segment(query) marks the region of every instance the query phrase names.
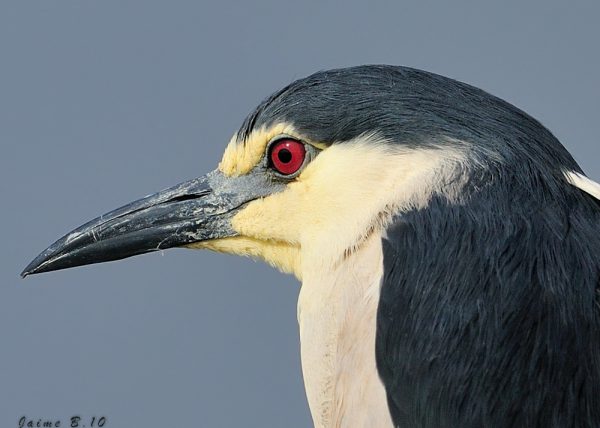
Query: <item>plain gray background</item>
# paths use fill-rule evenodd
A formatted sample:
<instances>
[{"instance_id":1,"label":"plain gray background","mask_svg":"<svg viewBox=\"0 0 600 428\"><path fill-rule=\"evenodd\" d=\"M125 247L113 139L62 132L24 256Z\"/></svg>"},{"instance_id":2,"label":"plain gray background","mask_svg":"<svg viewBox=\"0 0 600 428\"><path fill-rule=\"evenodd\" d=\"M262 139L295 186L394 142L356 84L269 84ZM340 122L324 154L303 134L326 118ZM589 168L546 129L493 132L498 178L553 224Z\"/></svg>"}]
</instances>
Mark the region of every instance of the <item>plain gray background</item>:
<instances>
[{"instance_id":1,"label":"plain gray background","mask_svg":"<svg viewBox=\"0 0 600 428\"><path fill-rule=\"evenodd\" d=\"M0 261L0 427L16 427L19 417L64 419L72 415L108 417L107 427L304 427L311 424L301 377L296 316L297 281L259 263L231 256L186 250L171 250L121 261L19 279L18 274L27 263L50 243L81 223L133 199L213 170L227 142L246 114L265 96L292 80L321 69L368 63L402 64L433 71L479 86L521 107L548 126L576 157L590 177L600 180L600 84L600 9L597 2L495 2L494 7L480 2L440 2L214 1L3 0L0 6L0 237L3 246Z\"/></svg>"}]
</instances>

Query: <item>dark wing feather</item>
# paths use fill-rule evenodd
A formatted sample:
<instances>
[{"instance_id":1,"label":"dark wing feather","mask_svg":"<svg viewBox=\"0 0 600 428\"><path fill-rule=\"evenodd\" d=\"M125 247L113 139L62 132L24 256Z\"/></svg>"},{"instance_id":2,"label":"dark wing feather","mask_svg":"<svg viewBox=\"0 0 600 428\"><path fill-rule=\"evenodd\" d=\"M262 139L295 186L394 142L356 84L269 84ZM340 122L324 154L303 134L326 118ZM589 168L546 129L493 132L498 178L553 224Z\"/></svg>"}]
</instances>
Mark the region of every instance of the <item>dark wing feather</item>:
<instances>
[{"instance_id":1,"label":"dark wing feather","mask_svg":"<svg viewBox=\"0 0 600 428\"><path fill-rule=\"evenodd\" d=\"M542 205L515 191L510 200L498 200L499 190L491 188L461 205L453 205L442 197L435 197L428 208L402 214L387 228L387 237L383 240L384 274L378 311L376 353L378 368L387 392L389 407L396 426L416 428L471 427L600 427L600 308L598 297L600 270L600 213L594 200L569 187L555 203L548 197Z\"/></svg>"}]
</instances>

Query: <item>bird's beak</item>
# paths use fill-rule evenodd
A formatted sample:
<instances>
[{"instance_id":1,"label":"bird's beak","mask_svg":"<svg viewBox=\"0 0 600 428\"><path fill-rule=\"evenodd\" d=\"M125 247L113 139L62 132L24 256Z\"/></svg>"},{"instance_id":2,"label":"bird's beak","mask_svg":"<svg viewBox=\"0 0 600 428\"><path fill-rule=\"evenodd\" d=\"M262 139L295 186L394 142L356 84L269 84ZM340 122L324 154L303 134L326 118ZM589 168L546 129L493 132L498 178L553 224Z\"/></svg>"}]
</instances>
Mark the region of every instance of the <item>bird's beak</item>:
<instances>
[{"instance_id":1,"label":"bird's beak","mask_svg":"<svg viewBox=\"0 0 600 428\"><path fill-rule=\"evenodd\" d=\"M236 235L230 224L231 217L247 202L269 194L276 190L261 174L250 174L239 177L226 177L218 171L213 171L205 176L191 180L133 202L99 217L72 231L47 248L26 267L21 274L22 277L32 274L121 259L140 254L186 245L196 242L227 237Z\"/></svg>"}]
</instances>

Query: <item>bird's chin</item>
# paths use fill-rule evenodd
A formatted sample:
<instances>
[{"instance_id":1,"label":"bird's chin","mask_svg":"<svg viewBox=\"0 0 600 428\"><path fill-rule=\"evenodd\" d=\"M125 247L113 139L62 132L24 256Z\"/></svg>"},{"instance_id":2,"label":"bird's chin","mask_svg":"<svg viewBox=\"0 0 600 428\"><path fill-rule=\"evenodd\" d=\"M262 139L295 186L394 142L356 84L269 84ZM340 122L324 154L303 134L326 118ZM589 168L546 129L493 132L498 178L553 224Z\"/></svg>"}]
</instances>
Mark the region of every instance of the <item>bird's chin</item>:
<instances>
[{"instance_id":1,"label":"bird's chin","mask_svg":"<svg viewBox=\"0 0 600 428\"><path fill-rule=\"evenodd\" d=\"M281 241L262 239L239 235L228 237L196 242L185 245L186 248L195 249L206 249L218 252L256 258L264 261L284 273L293 274L296 278L301 279L300 247L291 243Z\"/></svg>"}]
</instances>

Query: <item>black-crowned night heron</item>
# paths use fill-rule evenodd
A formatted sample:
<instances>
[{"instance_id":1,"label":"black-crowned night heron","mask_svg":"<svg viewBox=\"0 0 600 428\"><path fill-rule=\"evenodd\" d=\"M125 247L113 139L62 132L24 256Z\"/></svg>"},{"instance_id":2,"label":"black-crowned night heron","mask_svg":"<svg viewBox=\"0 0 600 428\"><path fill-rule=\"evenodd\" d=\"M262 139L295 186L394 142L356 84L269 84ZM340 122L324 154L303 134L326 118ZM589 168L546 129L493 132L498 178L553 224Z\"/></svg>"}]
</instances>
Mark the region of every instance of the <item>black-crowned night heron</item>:
<instances>
[{"instance_id":1,"label":"black-crowned night heron","mask_svg":"<svg viewBox=\"0 0 600 428\"><path fill-rule=\"evenodd\" d=\"M260 258L303 281L298 304L303 372L311 412L316 426L487 427L600 427L600 186L589 179L558 140L537 121L511 105L469 85L415 69L387 66L363 66L322 72L294 82L266 99L249 115L228 146L217 170L112 211L72 231L49 247L24 270L23 275L118 259L177 246L208 249Z\"/></svg>"}]
</instances>

